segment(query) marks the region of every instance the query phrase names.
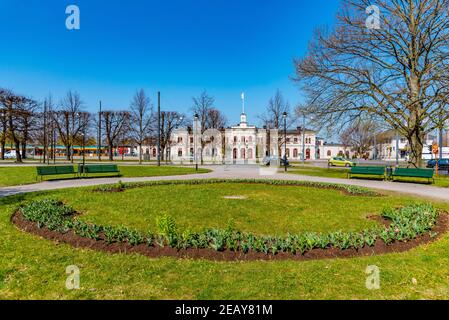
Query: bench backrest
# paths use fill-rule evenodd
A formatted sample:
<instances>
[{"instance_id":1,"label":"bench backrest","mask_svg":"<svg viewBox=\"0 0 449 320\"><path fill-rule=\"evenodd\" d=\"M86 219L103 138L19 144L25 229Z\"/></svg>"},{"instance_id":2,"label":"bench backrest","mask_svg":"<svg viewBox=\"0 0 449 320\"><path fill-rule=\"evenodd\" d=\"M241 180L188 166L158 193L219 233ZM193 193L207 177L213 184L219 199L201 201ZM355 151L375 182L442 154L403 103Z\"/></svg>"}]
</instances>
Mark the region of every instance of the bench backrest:
<instances>
[{"instance_id":1,"label":"bench backrest","mask_svg":"<svg viewBox=\"0 0 449 320\"><path fill-rule=\"evenodd\" d=\"M350 173L353 174L367 174L380 175L384 175L385 173L386 167L378 166L353 166L355 167L351 167L351 169Z\"/></svg>"},{"instance_id":2,"label":"bench backrest","mask_svg":"<svg viewBox=\"0 0 449 320\"><path fill-rule=\"evenodd\" d=\"M74 166L42 166L40 167L36 167L38 176L39 175L55 175L62 174L60 175L67 174L74 174L75 172Z\"/></svg>"},{"instance_id":3,"label":"bench backrest","mask_svg":"<svg viewBox=\"0 0 449 320\"><path fill-rule=\"evenodd\" d=\"M434 169L411 168L396 168L394 171L394 175L401 176L416 177L429 178L433 178L434 173Z\"/></svg>"},{"instance_id":4,"label":"bench backrest","mask_svg":"<svg viewBox=\"0 0 449 320\"><path fill-rule=\"evenodd\" d=\"M84 172L89 173L109 173L114 172L112 173L119 172L118 166L116 165L87 165L85 166L84 167Z\"/></svg>"}]
</instances>

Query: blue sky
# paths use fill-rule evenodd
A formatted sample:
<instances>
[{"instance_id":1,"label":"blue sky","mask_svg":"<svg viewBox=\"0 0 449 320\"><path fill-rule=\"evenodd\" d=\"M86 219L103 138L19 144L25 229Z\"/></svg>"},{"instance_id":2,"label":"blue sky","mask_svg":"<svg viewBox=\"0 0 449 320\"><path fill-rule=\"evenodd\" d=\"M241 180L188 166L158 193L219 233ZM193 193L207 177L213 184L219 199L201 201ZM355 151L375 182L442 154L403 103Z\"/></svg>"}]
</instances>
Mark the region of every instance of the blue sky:
<instances>
[{"instance_id":1,"label":"blue sky","mask_svg":"<svg viewBox=\"0 0 449 320\"><path fill-rule=\"evenodd\" d=\"M0 53L0 85L40 100L51 92L56 102L70 89L79 91L88 110L96 110L100 98L107 108L116 109L127 108L134 92L141 87L149 92L154 103L158 89L162 94L162 109L189 113L193 97L206 90L215 97L217 107L224 111L231 123L238 122L241 105L239 92L246 91L247 112L251 122L257 123L256 115L262 113L270 96L279 88L293 105L302 100L300 92L288 78L294 74L292 58L302 56L316 27L332 23L338 6L338 0L307 1L303 0L193 0L131 0L127 1L95 0L30 0L26 1L0 0L0 28L2 35L2 43ZM72 3L78 5L81 11L81 31L70 31L65 28L65 8Z\"/></svg>"}]
</instances>

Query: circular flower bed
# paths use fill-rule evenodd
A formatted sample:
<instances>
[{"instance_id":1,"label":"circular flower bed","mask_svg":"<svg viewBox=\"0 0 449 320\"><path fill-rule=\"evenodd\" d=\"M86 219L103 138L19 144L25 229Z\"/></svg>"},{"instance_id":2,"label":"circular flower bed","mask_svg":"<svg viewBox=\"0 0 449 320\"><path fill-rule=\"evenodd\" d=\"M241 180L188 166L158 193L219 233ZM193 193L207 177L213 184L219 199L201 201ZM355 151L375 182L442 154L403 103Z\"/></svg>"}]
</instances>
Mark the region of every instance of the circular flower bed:
<instances>
[{"instance_id":1,"label":"circular flower bed","mask_svg":"<svg viewBox=\"0 0 449 320\"><path fill-rule=\"evenodd\" d=\"M178 228L173 217L166 214L157 218L157 231L144 233L125 227L119 227L91 224L82 221L74 209L57 200L45 199L24 204L17 211L12 220L21 228L48 238L60 240L79 246L90 247L113 252L133 251L143 253L151 256L168 255L231 259L266 258L328 257L349 256L379 252L389 252L388 248L400 247L404 250L418 244L423 239L432 240L440 232L445 229L445 215L441 215L431 204L419 204L398 208L383 209L382 216L386 223L360 232L340 232L321 233L309 232L292 234L282 237L248 233L229 227L225 229L206 229L200 232L194 232ZM196 180L194 181L165 181L140 184L120 184L121 189L170 184L199 184L233 182L260 183L282 185L295 185L337 189L352 195L378 195L368 189L342 185L292 181L244 180ZM108 187L101 187L100 191L108 191ZM437 226L443 221L444 226Z\"/></svg>"}]
</instances>

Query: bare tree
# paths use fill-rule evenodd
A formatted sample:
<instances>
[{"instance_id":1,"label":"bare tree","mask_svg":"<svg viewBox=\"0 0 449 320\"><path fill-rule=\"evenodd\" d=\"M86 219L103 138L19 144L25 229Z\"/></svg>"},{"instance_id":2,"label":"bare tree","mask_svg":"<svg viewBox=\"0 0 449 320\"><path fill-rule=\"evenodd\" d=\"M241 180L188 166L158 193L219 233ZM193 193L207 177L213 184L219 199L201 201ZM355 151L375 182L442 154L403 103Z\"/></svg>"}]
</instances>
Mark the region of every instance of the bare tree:
<instances>
[{"instance_id":1,"label":"bare tree","mask_svg":"<svg viewBox=\"0 0 449 320\"><path fill-rule=\"evenodd\" d=\"M20 130L20 124L19 120L25 112L24 106L34 103L33 100L20 95L17 95L10 90L0 89L0 105L2 105L3 113L6 117L7 129L8 127L7 133L8 137L13 141L15 149L16 155L16 162L21 163L22 161L22 157L20 147L21 147Z\"/></svg>"},{"instance_id":2,"label":"bare tree","mask_svg":"<svg viewBox=\"0 0 449 320\"><path fill-rule=\"evenodd\" d=\"M114 160L114 146L117 140L123 137L123 133L126 132L129 127L130 113L127 111L103 111L102 114L102 120L106 142L108 146L109 160L112 161Z\"/></svg>"},{"instance_id":3,"label":"bare tree","mask_svg":"<svg viewBox=\"0 0 449 320\"><path fill-rule=\"evenodd\" d=\"M23 159L27 159L27 145L31 138L33 132L36 128L38 117L37 111L38 107L38 103L36 101L29 99L25 99L19 107L20 111L17 117L19 137L21 144L21 154Z\"/></svg>"},{"instance_id":4,"label":"bare tree","mask_svg":"<svg viewBox=\"0 0 449 320\"><path fill-rule=\"evenodd\" d=\"M287 115L286 126L291 127L293 123L297 120L297 114L290 112L290 106L289 102L285 99L281 91L278 89L273 97L270 98L267 105L265 113L259 116L260 119L266 127L268 136L270 133L270 129L278 129L278 130L283 128L283 116L285 112ZM282 146L285 142L284 134L278 134L278 154L281 155ZM267 137L267 142L270 143L270 137ZM268 145L267 148L269 150L272 148Z\"/></svg>"},{"instance_id":5,"label":"bare tree","mask_svg":"<svg viewBox=\"0 0 449 320\"><path fill-rule=\"evenodd\" d=\"M214 106L216 100L205 91L198 97L192 98L193 102L192 111L198 116L199 126L199 130L202 138L207 130L211 129L215 129L219 130L224 128L227 124L227 120L225 116ZM205 147L208 142L206 139L201 138L201 163L204 163L203 155L203 151Z\"/></svg>"},{"instance_id":6,"label":"bare tree","mask_svg":"<svg viewBox=\"0 0 449 320\"><path fill-rule=\"evenodd\" d=\"M59 136L66 149L67 160L74 162L73 161L72 149L75 141L85 125L84 120L86 119L85 112L83 112L83 103L78 93L76 92L69 91L65 97L61 101L59 108L56 112L52 112L52 117L59 134Z\"/></svg>"},{"instance_id":7,"label":"bare tree","mask_svg":"<svg viewBox=\"0 0 449 320\"><path fill-rule=\"evenodd\" d=\"M171 139L174 130L181 126L185 123L185 116L177 112L173 112L169 111L170 112L161 112L161 140L162 160L168 161L171 157L170 152L172 142Z\"/></svg>"},{"instance_id":8,"label":"bare tree","mask_svg":"<svg viewBox=\"0 0 449 320\"><path fill-rule=\"evenodd\" d=\"M5 160L5 151L7 136L7 129L8 131L7 122L7 113L5 107L4 109L2 105L0 105L0 132L0 140L1 156L1 160Z\"/></svg>"},{"instance_id":9,"label":"bare tree","mask_svg":"<svg viewBox=\"0 0 449 320\"><path fill-rule=\"evenodd\" d=\"M268 129L280 129L283 125L283 116L284 112L288 114L291 119L292 115L290 113L290 105L288 101L286 101L283 95L280 90L277 90L274 96L269 99L266 109L265 113L259 116L260 119ZM289 120L289 124L293 121Z\"/></svg>"},{"instance_id":10,"label":"bare tree","mask_svg":"<svg viewBox=\"0 0 449 320\"><path fill-rule=\"evenodd\" d=\"M131 136L134 141L139 147L139 164L143 163L142 162L142 146L152 130L152 120L154 120L153 112L150 100L146 95L143 88L134 95L134 96L130 106L132 119L131 124Z\"/></svg>"},{"instance_id":11,"label":"bare tree","mask_svg":"<svg viewBox=\"0 0 449 320\"><path fill-rule=\"evenodd\" d=\"M304 58L295 60L296 72L296 79L308 97L308 107L306 111L316 114L322 122L334 127L342 126L365 114L377 116L408 139L411 153L411 162L416 166L422 165L422 153L425 135L449 118L447 99L449 87L449 74L448 70L449 56L449 0L384 0L376 2L381 14L380 29L368 28L366 11L371 5L371 0L343 0L343 5L338 15L335 28L328 32L322 30L317 32L309 47L309 52ZM446 110L441 118L441 108Z\"/></svg>"},{"instance_id":12,"label":"bare tree","mask_svg":"<svg viewBox=\"0 0 449 320\"><path fill-rule=\"evenodd\" d=\"M353 124L344 130L340 135L340 139L343 145L350 148L355 152L358 157L363 157L370 152L372 146L374 142L377 126L375 122L371 121L356 120Z\"/></svg>"}]
</instances>

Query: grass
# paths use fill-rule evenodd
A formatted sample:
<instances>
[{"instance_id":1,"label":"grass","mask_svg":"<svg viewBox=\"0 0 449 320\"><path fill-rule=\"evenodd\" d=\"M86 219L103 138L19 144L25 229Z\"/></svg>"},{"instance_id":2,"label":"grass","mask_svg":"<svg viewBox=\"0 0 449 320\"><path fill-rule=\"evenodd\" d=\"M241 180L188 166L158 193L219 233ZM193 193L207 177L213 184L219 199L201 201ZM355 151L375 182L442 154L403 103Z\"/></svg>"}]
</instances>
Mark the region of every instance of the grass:
<instances>
[{"instance_id":1,"label":"grass","mask_svg":"<svg viewBox=\"0 0 449 320\"><path fill-rule=\"evenodd\" d=\"M129 166L119 166L122 177L142 177L163 176L196 174L195 168L189 167L161 166L162 167L152 166L139 166L135 165ZM31 184L36 183L36 168L31 166L13 166L11 167L0 167L0 187ZM48 176L44 177L44 180L71 179L74 175L65 175L61 176ZM94 177L99 176L103 177L112 176L109 174L94 174L89 177ZM210 170L200 168L198 173L206 173Z\"/></svg>"},{"instance_id":2,"label":"grass","mask_svg":"<svg viewBox=\"0 0 449 320\"><path fill-rule=\"evenodd\" d=\"M403 253L361 258L301 262L289 261L213 262L214 261L169 258L151 259L138 255L110 254L88 250L76 249L68 245L55 243L17 230L10 222L11 213L23 201L49 196L66 200L80 210L90 205L96 205L83 218L137 226L150 228L153 221L153 206L160 208L166 206L166 211L177 210L176 222L199 227L216 223L226 223L227 215L234 216L236 226L250 228L257 224L261 232L268 230L282 230L284 211L293 212L293 207L280 207L283 201L299 198L297 204L301 212L308 215L302 224L297 223L302 214L294 215L290 218L292 229L311 228L320 220L329 228L347 224L360 227L361 217L369 213L378 213L384 205L392 205L417 201L410 197L400 197L390 194L383 198L361 199L352 196L343 197L337 191L327 190L285 190L287 199L273 189L285 187L259 188L253 185L227 185L223 192L208 185L204 190L186 186L185 190L157 187L129 190L122 194L93 194L90 188L22 195L0 199L0 231L2 238L0 245L0 299L7 299L422 299L449 299L449 257L447 250L449 243L449 234L444 235L439 241ZM257 200L258 206L251 212L250 207L238 201L237 211L231 211L232 205L223 206L215 205L216 201L222 203L221 195L232 195L243 192ZM72 291L65 289L66 268L69 264L80 267L81 290ZM370 264L380 267L381 289L372 291L365 287L366 277L365 270ZM274 207L268 216L263 213L263 198L269 198ZM437 207L449 211L449 203L433 203ZM254 220L239 219L242 212L247 212ZM121 203L124 194L133 198L134 202ZM314 212L327 211L327 215L320 218L314 217ZM329 201L333 201L334 207L326 207ZM107 208L102 212L95 212L103 206ZM198 207L196 201L207 201ZM207 217L202 215L209 205ZM298 205L301 201L307 201L303 206ZM180 210L185 205L185 213Z\"/></svg>"},{"instance_id":3,"label":"grass","mask_svg":"<svg viewBox=\"0 0 449 320\"><path fill-rule=\"evenodd\" d=\"M312 166L294 166L289 169L290 173L302 175L321 177L348 179L347 178L348 169L338 168L324 168ZM435 183L432 185L439 187L449 187L449 176L440 176L435 178ZM398 181L428 184L427 179L401 178ZM379 179L379 176L359 176L359 178L364 179Z\"/></svg>"},{"instance_id":4,"label":"grass","mask_svg":"<svg viewBox=\"0 0 449 320\"><path fill-rule=\"evenodd\" d=\"M79 212L84 212L83 220L101 225L125 225L144 232L149 230L156 231L156 218L164 214L172 215L180 229L189 229L200 232L205 226L224 229L231 224L237 229L261 235L285 235L290 232L312 231L323 232L331 230L361 230L375 224L366 215L379 214L383 206L383 198L375 197L348 197L339 191L313 188L288 186L288 187L271 186L263 184L219 184L211 185L176 185L156 186L132 189L119 193L93 193L88 190L62 191L57 194L58 199L70 204ZM406 200L399 198L391 198L393 205L405 204ZM316 200L326 198L327 202L318 204ZM245 197L245 199L227 199L233 196Z\"/></svg>"}]
</instances>

